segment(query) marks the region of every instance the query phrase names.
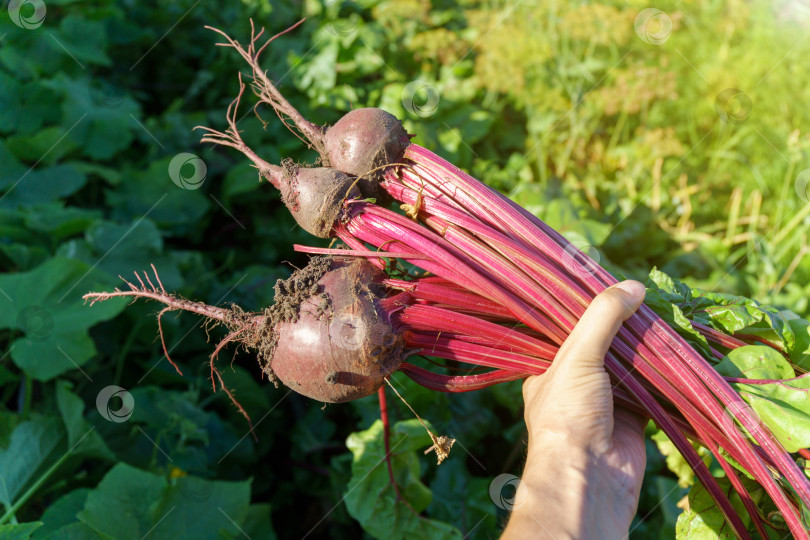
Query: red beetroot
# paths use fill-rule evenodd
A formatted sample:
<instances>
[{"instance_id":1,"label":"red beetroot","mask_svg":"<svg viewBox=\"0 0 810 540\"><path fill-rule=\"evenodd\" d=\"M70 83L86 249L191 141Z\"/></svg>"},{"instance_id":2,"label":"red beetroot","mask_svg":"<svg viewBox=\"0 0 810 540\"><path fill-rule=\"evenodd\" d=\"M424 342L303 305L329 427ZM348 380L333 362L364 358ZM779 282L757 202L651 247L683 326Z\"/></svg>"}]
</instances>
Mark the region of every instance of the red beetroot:
<instances>
[{"instance_id":1,"label":"red beetroot","mask_svg":"<svg viewBox=\"0 0 810 540\"><path fill-rule=\"evenodd\" d=\"M399 367L403 358L403 341L393 330L389 318L379 304L383 289L380 283L383 276L381 271L363 259L352 260L316 258L303 270L286 281L277 283L276 303L272 310L274 321L274 340L272 352L264 367L265 371L276 376L288 387L311 398L327 402L345 402L373 394L381 387L385 378Z\"/></svg>"},{"instance_id":2,"label":"red beetroot","mask_svg":"<svg viewBox=\"0 0 810 540\"><path fill-rule=\"evenodd\" d=\"M344 402L373 394L383 385L385 377L398 369L404 357L404 342L394 330L387 313L379 303L384 293L382 282L384 274L365 259L317 257L308 266L276 284L276 304L260 313L247 313L237 307L226 309L191 301L169 294L164 290L155 272L158 288L146 277L148 288L137 274L141 287L128 283L131 290L108 293L90 293L83 297L94 302L120 296L148 298L162 302L167 306L158 314L158 323L165 312L175 310L192 311L224 325L230 332L218 345L211 356L211 378L215 389L217 381L227 391L213 361L227 343L236 342L255 352L260 366L271 380L278 379L296 392L323 402Z\"/></svg>"},{"instance_id":3,"label":"red beetroot","mask_svg":"<svg viewBox=\"0 0 810 540\"><path fill-rule=\"evenodd\" d=\"M272 164L261 158L244 143L236 124L236 115L245 86L240 77L240 90L238 96L229 107L227 113L228 126L224 132L198 126L206 132L200 142L210 142L238 149L251 160L261 175L280 191L283 201L290 211L296 221L303 229L317 237L326 238L332 236L332 231L342 212L344 199L360 197L361 193L357 187L357 179L333 168L323 167L308 168L299 166L288 160L283 167Z\"/></svg>"},{"instance_id":4,"label":"red beetroot","mask_svg":"<svg viewBox=\"0 0 810 540\"><path fill-rule=\"evenodd\" d=\"M382 190L378 188L383 168L388 165L400 161L406 148L410 143L410 138L399 119L381 109L375 108L361 108L349 112L328 129L324 137L325 156L330 166L361 178L360 189L367 197L379 197Z\"/></svg>"},{"instance_id":5,"label":"red beetroot","mask_svg":"<svg viewBox=\"0 0 810 540\"><path fill-rule=\"evenodd\" d=\"M280 183L281 198L298 224L309 233L320 238L332 237L332 231L341 214L344 200L361 196L353 178L340 171L330 168L301 168L292 166L290 171L286 171Z\"/></svg>"}]
</instances>

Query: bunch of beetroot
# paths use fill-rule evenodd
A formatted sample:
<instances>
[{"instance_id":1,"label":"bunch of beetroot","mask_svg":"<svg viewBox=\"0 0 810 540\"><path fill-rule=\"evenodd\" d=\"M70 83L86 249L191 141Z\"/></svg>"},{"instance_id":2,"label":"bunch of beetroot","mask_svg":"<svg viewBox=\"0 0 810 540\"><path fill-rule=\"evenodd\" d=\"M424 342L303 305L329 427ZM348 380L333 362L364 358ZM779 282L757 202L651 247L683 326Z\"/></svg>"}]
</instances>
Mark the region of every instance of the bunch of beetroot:
<instances>
[{"instance_id":1,"label":"bunch of beetroot","mask_svg":"<svg viewBox=\"0 0 810 540\"><path fill-rule=\"evenodd\" d=\"M235 342L255 351L263 372L303 395L326 402L345 402L378 392L389 375L399 370L426 388L449 392L470 391L544 372L592 299L617 280L532 214L426 149L411 143L399 120L379 109L355 109L329 128L311 124L284 99L259 65L259 56L276 35L257 48L262 32L254 33L247 48L217 30L251 66L253 91L303 140L321 155L321 167L269 164L244 144L236 125L236 114L245 84L227 113L228 127L224 132L207 129L203 141L237 148L252 161L261 176L273 184L299 225L317 237L334 237L346 244L340 249L297 248L317 255L307 267L276 285L276 303L258 314L198 304L167 293L161 285L130 284L130 290L86 295L94 302L116 296L150 298L166 304L164 310L190 310L224 325L229 332L211 356L211 381L226 390L212 360L225 345ZM810 480L778 441L708 360L649 308L644 306L623 325L605 360L618 404L649 416L671 439L723 512L733 531L741 538L749 537L743 522L691 443L695 441L711 450L745 506L758 533L765 539L772 516L762 516L737 473L737 466L764 488L795 537L810 539L801 515L810 507ZM420 356L452 360L477 368L475 374L451 376L407 361ZM747 342L695 324L711 345L712 356L719 357ZM397 262L402 260L422 270L416 277Z\"/></svg>"}]
</instances>

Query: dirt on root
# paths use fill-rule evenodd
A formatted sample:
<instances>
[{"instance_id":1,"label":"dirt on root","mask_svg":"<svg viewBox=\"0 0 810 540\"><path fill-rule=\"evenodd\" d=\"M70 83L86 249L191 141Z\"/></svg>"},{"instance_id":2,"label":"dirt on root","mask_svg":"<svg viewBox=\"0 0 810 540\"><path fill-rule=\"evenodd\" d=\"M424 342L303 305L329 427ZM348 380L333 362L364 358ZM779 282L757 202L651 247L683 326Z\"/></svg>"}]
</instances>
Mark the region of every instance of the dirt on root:
<instances>
[{"instance_id":1,"label":"dirt on root","mask_svg":"<svg viewBox=\"0 0 810 540\"><path fill-rule=\"evenodd\" d=\"M300 165L290 158L286 158L281 161L281 166L284 171L283 175L287 181L286 188L281 190L281 196L283 204L294 214L300 210L299 204L296 195L298 190L297 179L297 172L300 167Z\"/></svg>"},{"instance_id":2,"label":"dirt on root","mask_svg":"<svg viewBox=\"0 0 810 540\"><path fill-rule=\"evenodd\" d=\"M242 343L245 347L256 351L261 368L273 384L278 388L278 381L270 365L279 335L277 329L280 323L295 323L298 319L301 304L313 297L321 297L325 309L328 302L328 296L319 290L318 282L332 266L333 261L332 257L314 257L304 269L297 270L287 279L277 281L274 288L275 292L274 305L264 309L260 316L246 312L237 305L233 305L228 309L223 323L231 333L242 332L233 340Z\"/></svg>"},{"instance_id":3,"label":"dirt on root","mask_svg":"<svg viewBox=\"0 0 810 540\"><path fill-rule=\"evenodd\" d=\"M269 310L273 311L274 323L283 322L294 322L298 320L299 309L302 303L311 297L318 295L318 282L326 272L331 269L333 262L332 257L316 257L311 259L308 265L302 269L295 272L286 280L278 280L274 287L275 295L274 304ZM325 293L319 293L323 298L327 298Z\"/></svg>"}]
</instances>

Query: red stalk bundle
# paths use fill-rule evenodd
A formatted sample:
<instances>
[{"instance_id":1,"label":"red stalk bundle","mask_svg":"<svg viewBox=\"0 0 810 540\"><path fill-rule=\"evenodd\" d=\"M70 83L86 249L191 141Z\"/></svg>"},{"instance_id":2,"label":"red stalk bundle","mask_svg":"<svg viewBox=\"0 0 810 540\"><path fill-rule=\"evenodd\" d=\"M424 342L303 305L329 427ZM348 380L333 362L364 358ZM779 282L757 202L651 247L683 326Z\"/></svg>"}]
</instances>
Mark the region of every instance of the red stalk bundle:
<instances>
[{"instance_id":1,"label":"red stalk bundle","mask_svg":"<svg viewBox=\"0 0 810 540\"><path fill-rule=\"evenodd\" d=\"M395 212L364 202L346 201L348 220L336 228L336 235L352 248L366 250L368 245L397 256L442 279L388 282L390 286L406 290L411 298L399 297L394 315L409 347L420 348L424 354L498 369L469 385L476 388L508 379L507 373L539 374L545 371L555 352L593 298L617 280L547 225L506 198L425 149L412 144L405 150L404 163L387 168L383 188L410 212L415 210L424 227ZM652 310L644 306L622 327L605 362L614 383L618 404L646 412L674 443L717 502L738 537L749 537L727 497L686 438L695 439L715 454L752 517L759 533L767 538L754 502L725 458L723 452L743 466L768 492L796 538L809 538L800 512L810 501L810 483L794 461L720 374ZM426 387L458 391L467 381L435 375L407 364L404 373ZM746 343L708 328L699 328L719 345L731 349ZM532 333L503 327L507 321L531 329ZM794 491L790 496L779 482L786 481Z\"/></svg>"}]
</instances>

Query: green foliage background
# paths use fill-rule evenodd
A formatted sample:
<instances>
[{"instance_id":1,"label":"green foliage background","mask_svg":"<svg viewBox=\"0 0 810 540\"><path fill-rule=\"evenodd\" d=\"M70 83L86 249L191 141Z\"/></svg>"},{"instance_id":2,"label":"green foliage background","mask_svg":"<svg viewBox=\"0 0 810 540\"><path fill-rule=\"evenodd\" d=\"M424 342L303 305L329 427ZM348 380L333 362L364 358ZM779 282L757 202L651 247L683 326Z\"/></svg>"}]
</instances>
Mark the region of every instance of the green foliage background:
<instances>
[{"instance_id":1,"label":"green foliage background","mask_svg":"<svg viewBox=\"0 0 810 540\"><path fill-rule=\"evenodd\" d=\"M168 2L51 0L7 3L0 15L0 482L1 534L24 538L139 538L210 537L355 538L362 535L495 538L506 514L488 493L492 480L502 473L519 474L525 442L518 382L467 395L435 395L397 377L401 392L422 416L459 441L450 460L438 468L420 451L430 444L402 404L392 402L398 465L402 487L421 519L391 503L392 494L356 487L363 474L380 475L377 398L326 407L264 382L251 355L228 350L220 359L226 381L256 425L257 440L222 391L212 394L206 363L220 330L207 331L190 315L163 317L166 346L184 373L179 376L164 358L157 332L155 304L115 302L84 306L81 294L119 286L118 278L156 266L166 288L203 302L258 309L271 303L273 283L307 260L291 250L292 243L318 244L295 226L275 195L237 153L198 144L197 124L223 128L225 110L237 91L237 72L247 70L232 50L215 47L211 24L245 42L251 17L272 34L307 16L307 24L271 45L262 64L292 103L317 124L332 122L354 106L381 106L401 118L416 140L512 196L614 270L641 279L653 265L702 288L750 296L808 317L810 285L808 182L810 171L810 80L804 60L810 52L810 17L798 2L685 1L580 3L423 0ZM631 538L673 538L683 488L652 440L644 493ZM269 161L314 159L269 110L243 106L243 137ZM200 156L208 171L199 189L182 189L169 178L170 160L184 151ZM128 389L136 406L127 421L111 421L96 398L109 384ZM642 9L661 9L672 28L656 19L636 29Z\"/></svg>"}]
</instances>

